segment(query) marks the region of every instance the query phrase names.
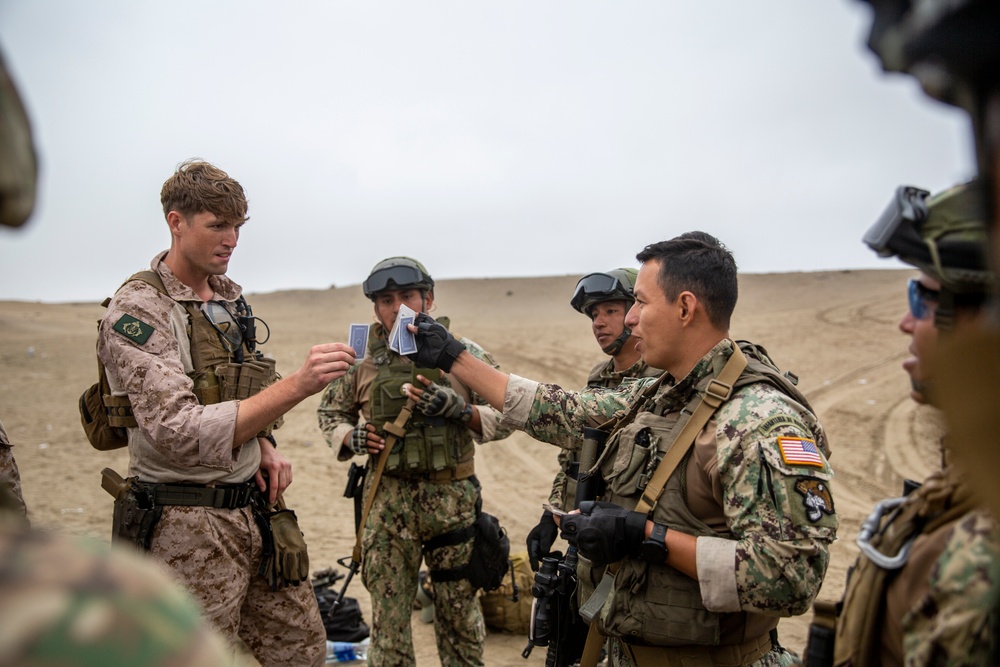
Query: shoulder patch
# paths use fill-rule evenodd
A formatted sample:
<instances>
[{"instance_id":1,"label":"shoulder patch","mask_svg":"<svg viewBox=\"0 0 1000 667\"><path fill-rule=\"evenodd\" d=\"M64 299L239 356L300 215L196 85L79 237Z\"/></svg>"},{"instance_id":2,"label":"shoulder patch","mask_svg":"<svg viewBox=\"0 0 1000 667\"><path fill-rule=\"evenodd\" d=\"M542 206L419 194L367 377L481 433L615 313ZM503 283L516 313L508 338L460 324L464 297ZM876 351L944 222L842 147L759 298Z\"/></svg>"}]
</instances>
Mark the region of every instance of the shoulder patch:
<instances>
[{"instance_id":1,"label":"shoulder patch","mask_svg":"<svg viewBox=\"0 0 1000 667\"><path fill-rule=\"evenodd\" d=\"M803 503L807 519L812 523L816 523L821 519L823 514L833 515L835 510L832 495L826 482L818 479L807 477L800 477L795 481L794 489L803 496Z\"/></svg>"},{"instance_id":2,"label":"shoulder patch","mask_svg":"<svg viewBox=\"0 0 1000 667\"><path fill-rule=\"evenodd\" d=\"M805 438L787 437L778 437L777 442L784 462L789 465L800 465L824 467L824 463L814 440Z\"/></svg>"},{"instance_id":3,"label":"shoulder patch","mask_svg":"<svg viewBox=\"0 0 1000 667\"><path fill-rule=\"evenodd\" d=\"M113 326L113 329L127 338L140 345L144 345L154 331L153 327L127 314L123 314Z\"/></svg>"}]
</instances>

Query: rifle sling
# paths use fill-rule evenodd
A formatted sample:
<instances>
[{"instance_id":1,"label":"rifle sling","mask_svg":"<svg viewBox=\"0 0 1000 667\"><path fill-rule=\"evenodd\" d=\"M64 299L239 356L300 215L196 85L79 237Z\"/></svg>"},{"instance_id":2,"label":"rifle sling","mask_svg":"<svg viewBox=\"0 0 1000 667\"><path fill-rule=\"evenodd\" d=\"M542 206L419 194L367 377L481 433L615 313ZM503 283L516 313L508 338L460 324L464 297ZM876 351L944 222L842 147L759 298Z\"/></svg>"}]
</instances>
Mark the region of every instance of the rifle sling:
<instances>
[{"instance_id":1,"label":"rifle sling","mask_svg":"<svg viewBox=\"0 0 1000 667\"><path fill-rule=\"evenodd\" d=\"M390 454L398 439L405 435L405 427L412 414L415 404L413 398L408 398L404 407L392 423L386 422L383 426L383 430L388 434L383 449L380 454L371 484L371 488L365 501L358 530L352 557L353 562L360 564L361 560L362 534L377 491L385 467Z\"/></svg>"}]
</instances>

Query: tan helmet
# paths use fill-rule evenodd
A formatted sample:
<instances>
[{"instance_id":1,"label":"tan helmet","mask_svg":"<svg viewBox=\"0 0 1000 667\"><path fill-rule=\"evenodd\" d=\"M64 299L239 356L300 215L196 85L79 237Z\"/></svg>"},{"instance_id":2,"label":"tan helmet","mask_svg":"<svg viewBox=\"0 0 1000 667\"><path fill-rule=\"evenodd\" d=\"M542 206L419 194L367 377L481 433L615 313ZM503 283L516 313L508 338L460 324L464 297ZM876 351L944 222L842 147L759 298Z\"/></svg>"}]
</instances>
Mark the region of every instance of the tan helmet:
<instances>
[{"instance_id":1,"label":"tan helmet","mask_svg":"<svg viewBox=\"0 0 1000 667\"><path fill-rule=\"evenodd\" d=\"M595 304L607 301L618 300L627 302L626 308L630 308L635 301L633 291L637 275L637 270L633 268L619 268L602 273L592 273L585 276L578 281L570 305L579 312L589 316L589 310Z\"/></svg>"}]
</instances>

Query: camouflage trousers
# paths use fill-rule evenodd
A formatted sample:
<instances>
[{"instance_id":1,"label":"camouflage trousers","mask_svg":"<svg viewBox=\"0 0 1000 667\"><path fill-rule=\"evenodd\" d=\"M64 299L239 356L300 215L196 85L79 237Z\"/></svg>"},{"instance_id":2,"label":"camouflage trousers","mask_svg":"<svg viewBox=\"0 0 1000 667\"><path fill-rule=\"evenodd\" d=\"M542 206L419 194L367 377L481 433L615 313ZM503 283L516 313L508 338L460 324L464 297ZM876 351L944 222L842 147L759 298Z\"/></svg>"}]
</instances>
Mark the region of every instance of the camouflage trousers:
<instances>
[{"instance_id":1,"label":"camouflage trousers","mask_svg":"<svg viewBox=\"0 0 1000 667\"><path fill-rule=\"evenodd\" d=\"M167 506L153 532L150 554L168 565L200 604L204 614L235 647L245 646L264 667L283 665L323 665L325 660L325 631L314 593L309 585L290 586L273 592L262 577L257 575L262 553L261 535L249 507L233 510L198 507Z\"/></svg>"},{"instance_id":2,"label":"camouflage trousers","mask_svg":"<svg viewBox=\"0 0 1000 667\"><path fill-rule=\"evenodd\" d=\"M608 641L609 650L608 663L609 667L659 667L660 663L650 666L640 664L631 657L630 652L620 639L611 637ZM796 664L801 664L797 656L784 650L779 651L775 649L768 652L747 667L790 667ZM684 664L698 664L685 662Z\"/></svg>"},{"instance_id":3,"label":"camouflage trousers","mask_svg":"<svg viewBox=\"0 0 1000 667\"><path fill-rule=\"evenodd\" d=\"M22 493L19 471L13 456L12 447L0 443L0 482L9 494L11 499L16 506L16 510L23 516L26 516L27 512Z\"/></svg>"},{"instance_id":4,"label":"camouflage trousers","mask_svg":"<svg viewBox=\"0 0 1000 667\"><path fill-rule=\"evenodd\" d=\"M362 577L372 599L372 633L368 664L393 667L415 665L415 660L410 624L417 588L423 543L431 538L472 524L475 519L475 506L480 491L471 480L439 483L385 476L380 481L375 500L363 532ZM443 666L482 665L485 625L475 590L466 579L434 583L435 633L440 662ZM465 566L471 556L472 540L458 545L442 547L429 552L426 557L429 569L446 569Z\"/></svg>"}]
</instances>

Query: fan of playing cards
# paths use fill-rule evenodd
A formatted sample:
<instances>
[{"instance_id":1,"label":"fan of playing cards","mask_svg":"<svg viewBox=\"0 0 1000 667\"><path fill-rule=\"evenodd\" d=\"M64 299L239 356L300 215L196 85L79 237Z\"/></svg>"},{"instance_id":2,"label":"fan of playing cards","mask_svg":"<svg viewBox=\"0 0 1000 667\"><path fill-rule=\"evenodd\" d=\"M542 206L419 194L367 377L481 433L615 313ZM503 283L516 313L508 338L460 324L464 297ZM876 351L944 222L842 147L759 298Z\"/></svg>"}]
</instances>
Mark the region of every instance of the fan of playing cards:
<instances>
[{"instance_id":1,"label":"fan of playing cards","mask_svg":"<svg viewBox=\"0 0 1000 667\"><path fill-rule=\"evenodd\" d=\"M398 354L403 355L414 354L417 350L415 336L407 329L407 325L413 323L417 313L405 305L400 305L395 322L389 336L389 348ZM351 324L348 340L356 355L356 363L360 362L366 355L369 330L369 324Z\"/></svg>"}]
</instances>

